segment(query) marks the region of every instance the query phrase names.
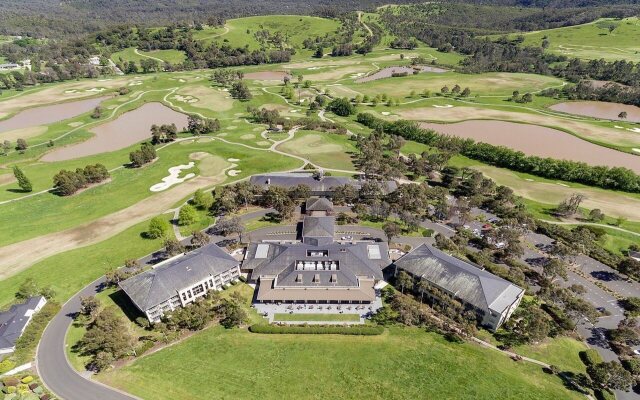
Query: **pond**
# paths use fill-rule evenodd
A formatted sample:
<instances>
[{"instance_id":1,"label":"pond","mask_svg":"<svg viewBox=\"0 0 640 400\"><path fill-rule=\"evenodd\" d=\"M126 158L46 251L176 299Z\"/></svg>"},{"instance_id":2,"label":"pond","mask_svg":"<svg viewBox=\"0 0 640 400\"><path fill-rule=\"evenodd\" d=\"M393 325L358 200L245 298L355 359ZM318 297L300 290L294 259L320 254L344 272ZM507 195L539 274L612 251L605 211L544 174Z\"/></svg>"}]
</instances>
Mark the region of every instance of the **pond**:
<instances>
[{"instance_id":1,"label":"pond","mask_svg":"<svg viewBox=\"0 0 640 400\"><path fill-rule=\"evenodd\" d=\"M640 107L616 103L597 101L572 101L556 104L550 107L552 110L566 113L603 119L625 121L636 122L640 122ZM622 112L627 112L627 117L623 119L617 116Z\"/></svg>"},{"instance_id":2,"label":"pond","mask_svg":"<svg viewBox=\"0 0 640 400\"><path fill-rule=\"evenodd\" d=\"M145 140L150 139L150 127L154 124L158 125L175 123L179 131L184 130L187 125L187 115L175 111L160 103L147 103L136 109L120 116L116 119L94 127L89 130L96 135L86 141L57 149L44 155L40 160L50 162L74 159L107 152L115 151Z\"/></svg>"},{"instance_id":3,"label":"pond","mask_svg":"<svg viewBox=\"0 0 640 400\"><path fill-rule=\"evenodd\" d=\"M0 121L0 132L4 132L19 129L35 126L50 124L56 122L75 117L84 113L91 111L103 101L109 98L109 96L104 96L95 98L56 104L26 109L5 120Z\"/></svg>"},{"instance_id":4,"label":"pond","mask_svg":"<svg viewBox=\"0 0 640 400\"><path fill-rule=\"evenodd\" d=\"M419 124L424 128L432 129L445 134L474 139L475 141L504 146L521 151L528 155L584 162L590 165L605 165L611 167L626 167L640 174L640 156L622 152L597 145L556 129L541 126L502 121L480 120L471 120L450 124L426 123Z\"/></svg>"}]
</instances>

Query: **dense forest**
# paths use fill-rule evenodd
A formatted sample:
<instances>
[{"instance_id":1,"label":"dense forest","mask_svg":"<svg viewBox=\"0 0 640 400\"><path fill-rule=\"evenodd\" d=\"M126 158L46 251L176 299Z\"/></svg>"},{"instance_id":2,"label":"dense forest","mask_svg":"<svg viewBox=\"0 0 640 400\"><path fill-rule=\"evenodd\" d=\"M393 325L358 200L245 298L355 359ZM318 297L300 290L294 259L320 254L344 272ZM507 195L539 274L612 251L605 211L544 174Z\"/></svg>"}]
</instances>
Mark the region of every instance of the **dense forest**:
<instances>
[{"instance_id":1,"label":"dense forest","mask_svg":"<svg viewBox=\"0 0 640 400\"><path fill-rule=\"evenodd\" d=\"M213 15L223 18L230 18L255 15L282 14L298 14L334 17L349 11L371 9L389 3L383 0L324 0L316 2L304 2L297 0L262 0L257 8L255 2L243 0L230 1L214 0L156 0L149 2L130 0L3 0L0 4L0 34L20 35L40 38L45 37L52 38L94 32L118 24L166 25L177 22L201 22ZM431 23L465 27L470 24L476 24L475 28L492 30L499 29L521 30L542 29L539 21L545 21L543 27L571 25L592 20L606 12L601 6L611 7L638 4L636 0L448 0L437 5L456 6L455 11L432 16ZM475 7L474 5L502 6L501 12L495 12L494 7ZM396 0L394 4L418 3L414 0Z\"/></svg>"}]
</instances>

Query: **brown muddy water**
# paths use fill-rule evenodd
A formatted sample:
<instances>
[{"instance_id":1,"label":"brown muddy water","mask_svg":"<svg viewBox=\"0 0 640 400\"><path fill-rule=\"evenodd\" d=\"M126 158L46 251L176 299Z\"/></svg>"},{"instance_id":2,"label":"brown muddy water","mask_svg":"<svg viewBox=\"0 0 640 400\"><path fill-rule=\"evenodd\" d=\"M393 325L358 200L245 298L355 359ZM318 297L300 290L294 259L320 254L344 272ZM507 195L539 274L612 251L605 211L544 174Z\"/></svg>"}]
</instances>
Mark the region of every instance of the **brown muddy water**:
<instances>
[{"instance_id":1,"label":"brown muddy water","mask_svg":"<svg viewBox=\"0 0 640 400\"><path fill-rule=\"evenodd\" d=\"M445 134L474 139L475 141L504 146L521 151L528 155L584 162L590 165L603 165L613 167L626 167L640 174L640 156L622 152L597 145L558 130L541 126L501 121L479 120L470 120L451 124L421 123L422 127L435 130Z\"/></svg>"},{"instance_id":2,"label":"brown muddy water","mask_svg":"<svg viewBox=\"0 0 640 400\"><path fill-rule=\"evenodd\" d=\"M405 72L410 75L414 73L414 69L421 72L442 73L449 71L441 68L426 66L414 67L398 66L395 67L390 67L384 68L370 75L360 78L355 81L357 83L363 83L380 79L387 78L391 77L393 73L403 73Z\"/></svg>"},{"instance_id":3,"label":"brown muddy water","mask_svg":"<svg viewBox=\"0 0 640 400\"><path fill-rule=\"evenodd\" d=\"M57 104L37 107L24 110L5 120L0 121L0 132L1 132L48 124L75 117L84 113L91 111L103 101L109 98L109 96L94 98Z\"/></svg>"},{"instance_id":4,"label":"brown muddy water","mask_svg":"<svg viewBox=\"0 0 640 400\"><path fill-rule=\"evenodd\" d=\"M550 107L551 110L572 114L603 119L625 121L636 122L640 122L640 107L616 103L596 101L573 101L556 104ZM619 118L618 116L622 111L627 112L627 118L625 119Z\"/></svg>"},{"instance_id":5,"label":"brown muddy water","mask_svg":"<svg viewBox=\"0 0 640 400\"><path fill-rule=\"evenodd\" d=\"M175 123L179 131L185 129L187 125L187 115L175 111L158 102L147 103L136 109L122 115L116 119L97 126L89 130L96 135L83 142L60 148L46 154L40 160L50 162L69 160L121 149L151 138L150 127L154 124L158 125Z\"/></svg>"}]
</instances>

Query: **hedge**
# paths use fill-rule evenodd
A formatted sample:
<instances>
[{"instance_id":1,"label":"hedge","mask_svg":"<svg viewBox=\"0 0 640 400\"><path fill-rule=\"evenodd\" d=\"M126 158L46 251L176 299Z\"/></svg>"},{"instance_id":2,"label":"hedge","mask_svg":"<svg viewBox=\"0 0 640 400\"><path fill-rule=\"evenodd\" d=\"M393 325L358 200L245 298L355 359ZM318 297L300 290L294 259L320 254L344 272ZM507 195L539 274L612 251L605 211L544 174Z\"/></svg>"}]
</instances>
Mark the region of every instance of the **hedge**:
<instances>
[{"instance_id":1,"label":"hedge","mask_svg":"<svg viewBox=\"0 0 640 400\"><path fill-rule=\"evenodd\" d=\"M326 325L276 325L256 324L249 327L249 331L253 333L268 334L333 334L370 336L383 334L384 328L381 326L360 325L356 326Z\"/></svg>"},{"instance_id":2,"label":"hedge","mask_svg":"<svg viewBox=\"0 0 640 400\"><path fill-rule=\"evenodd\" d=\"M599 364L603 362L602 358L601 357L598 352L594 349L589 349L581 351L580 351L579 355L581 359L586 366L591 366Z\"/></svg>"}]
</instances>

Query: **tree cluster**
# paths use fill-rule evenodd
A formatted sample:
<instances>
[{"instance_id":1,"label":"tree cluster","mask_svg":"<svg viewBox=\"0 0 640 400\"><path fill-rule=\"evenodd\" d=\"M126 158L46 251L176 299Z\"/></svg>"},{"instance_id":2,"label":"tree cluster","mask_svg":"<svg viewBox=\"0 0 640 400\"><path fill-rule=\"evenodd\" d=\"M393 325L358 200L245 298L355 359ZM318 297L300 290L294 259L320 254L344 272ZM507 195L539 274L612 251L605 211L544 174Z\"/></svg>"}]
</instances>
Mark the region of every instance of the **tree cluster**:
<instances>
[{"instance_id":1,"label":"tree cluster","mask_svg":"<svg viewBox=\"0 0 640 400\"><path fill-rule=\"evenodd\" d=\"M78 168L74 171L62 170L55 175L53 179L54 188L56 193L61 196L67 196L72 195L79 190L87 187L90 185L102 182L110 177L110 175L105 166L101 164L96 164L94 165L88 165L84 168Z\"/></svg>"}]
</instances>

